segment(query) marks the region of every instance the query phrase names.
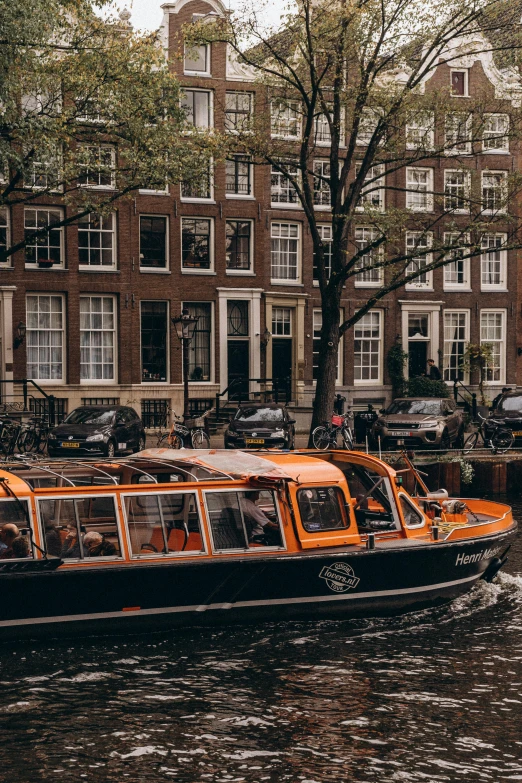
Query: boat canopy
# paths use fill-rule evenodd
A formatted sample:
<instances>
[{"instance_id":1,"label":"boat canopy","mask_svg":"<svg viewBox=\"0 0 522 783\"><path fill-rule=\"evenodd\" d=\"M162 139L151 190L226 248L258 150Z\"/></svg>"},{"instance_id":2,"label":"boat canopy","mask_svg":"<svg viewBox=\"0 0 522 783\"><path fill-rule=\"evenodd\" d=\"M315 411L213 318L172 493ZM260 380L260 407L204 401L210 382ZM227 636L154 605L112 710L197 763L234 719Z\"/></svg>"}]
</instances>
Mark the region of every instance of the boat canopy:
<instances>
[{"instance_id":1,"label":"boat canopy","mask_svg":"<svg viewBox=\"0 0 522 783\"><path fill-rule=\"evenodd\" d=\"M150 459L159 459L176 462L180 461L203 466L219 472L232 479L250 479L254 477L261 477L274 480L290 480L291 476L269 460L257 455L236 450L214 449L200 450L186 449L175 449L154 448L144 450L135 455L137 458Z\"/></svg>"}]
</instances>

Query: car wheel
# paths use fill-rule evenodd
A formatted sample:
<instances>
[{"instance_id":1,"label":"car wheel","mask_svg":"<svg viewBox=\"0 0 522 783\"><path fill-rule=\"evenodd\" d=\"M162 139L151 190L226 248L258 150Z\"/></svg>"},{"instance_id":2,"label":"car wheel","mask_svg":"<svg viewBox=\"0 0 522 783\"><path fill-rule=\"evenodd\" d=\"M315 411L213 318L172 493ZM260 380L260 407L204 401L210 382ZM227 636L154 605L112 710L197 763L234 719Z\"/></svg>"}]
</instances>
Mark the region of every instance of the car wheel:
<instances>
[{"instance_id":1,"label":"car wheel","mask_svg":"<svg viewBox=\"0 0 522 783\"><path fill-rule=\"evenodd\" d=\"M441 451L450 449L451 445L451 442L448 430L444 430L441 437L440 445L439 447Z\"/></svg>"},{"instance_id":2,"label":"car wheel","mask_svg":"<svg viewBox=\"0 0 522 783\"><path fill-rule=\"evenodd\" d=\"M106 455L109 459L114 457L116 452L116 448L115 444L113 440L109 440L106 447Z\"/></svg>"},{"instance_id":3,"label":"car wheel","mask_svg":"<svg viewBox=\"0 0 522 783\"><path fill-rule=\"evenodd\" d=\"M141 435L139 438L137 447L133 450L135 454L145 449L146 445L145 435Z\"/></svg>"}]
</instances>

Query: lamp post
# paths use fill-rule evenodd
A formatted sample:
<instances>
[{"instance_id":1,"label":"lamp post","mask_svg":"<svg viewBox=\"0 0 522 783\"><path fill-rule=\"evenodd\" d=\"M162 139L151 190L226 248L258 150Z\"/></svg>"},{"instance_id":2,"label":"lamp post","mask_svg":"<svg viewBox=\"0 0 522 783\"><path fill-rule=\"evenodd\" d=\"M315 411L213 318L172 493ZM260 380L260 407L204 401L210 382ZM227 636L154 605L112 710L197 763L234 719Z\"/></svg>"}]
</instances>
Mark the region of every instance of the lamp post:
<instances>
[{"instance_id":1,"label":"lamp post","mask_svg":"<svg viewBox=\"0 0 522 783\"><path fill-rule=\"evenodd\" d=\"M188 351L191 340L192 341L197 324L199 320L199 316L191 316L188 309L184 308L181 315L179 317L171 319L176 329L177 336L181 343L182 347L182 361L184 389L184 413L183 411L184 423L189 417L189 393L188 386L189 364L189 356Z\"/></svg>"},{"instance_id":2,"label":"lamp post","mask_svg":"<svg viewBox=\"0 0 522 783\"><path fill-rule=\"evenodd\" d=\"M27 327L24 322L20 321L17 328L16 332L16 336L14 340L13 347L15 350L23 344L25 340Z\"/></svg>"},{"instance_id":3,"label":"lamp post","mask_svg":"<svg viewBox=\"0 0 522 783\"><path fill-rule=\"evenodd\" d=\"M267 350L268 344L271 338L272 334L266 327L264 331L260 338L260 344L263 351L264 356L263 367L263 387L264 399L266 403L267 369Z\"/></svg>"}]
</instances>

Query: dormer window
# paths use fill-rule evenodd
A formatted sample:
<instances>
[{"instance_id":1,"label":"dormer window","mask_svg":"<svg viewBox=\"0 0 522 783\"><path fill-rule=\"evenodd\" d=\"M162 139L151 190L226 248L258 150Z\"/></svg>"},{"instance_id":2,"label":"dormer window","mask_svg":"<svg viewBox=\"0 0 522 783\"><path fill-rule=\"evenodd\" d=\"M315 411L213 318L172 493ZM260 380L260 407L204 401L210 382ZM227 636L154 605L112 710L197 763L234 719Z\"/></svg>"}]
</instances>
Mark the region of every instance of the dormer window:
<instances>
[{"instance_id":1,"label":"dormer window","mask_svg":"<svg viewBox=\"0 0 522 783\"><path fill-rule=\"evenodd\" d=\"M468 97L468 70L457 70L451 69L451 91L453 96L460 97Z\"/></svg>"},{"instance_id":2,"label":"dormer window","mask_svg":"<svg viewBox=\"0 0 522 783\"><path fill-rule=\"evenodd\" d=\"M184 73L187 75L206 76L210 76L210 45L205 44L197 46L185 46L184 61Z\"/></svg>"}]
</instances>

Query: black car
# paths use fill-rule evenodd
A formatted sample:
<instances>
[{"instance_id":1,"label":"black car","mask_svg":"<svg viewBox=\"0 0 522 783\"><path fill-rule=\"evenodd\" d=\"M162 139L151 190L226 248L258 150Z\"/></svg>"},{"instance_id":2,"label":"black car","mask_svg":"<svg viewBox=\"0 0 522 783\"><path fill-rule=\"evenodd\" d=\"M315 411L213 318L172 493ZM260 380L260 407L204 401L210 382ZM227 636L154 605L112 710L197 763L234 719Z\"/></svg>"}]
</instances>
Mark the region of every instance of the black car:
<instances>
[{"instance_id":1,"label":"black car","mask_svg":"<svg viewBox=\"0 0 522 783\"><path fill-rule=\"evenodd\" d=\"M224 434L224 442L225 448L262 448L267 447L289 449L295 448L295 420L291 418L288 411L284 406L273 403L246 403L239 406L234 416Z\"/></svg>"},{"instance_id":2,"label":"black car","mask_svg":"<svg viewBox=\"0 0 522 783\"><path fill-rule=\"evenodd\" d=\"M505 427L512 430L515 439L522 438L522 392L504 393L495 408L491 413L486 425L486 434L489 438L497 426Z\"/></svg>"},{"instance_id":3,"label":"black car","mask_svg":"<svg viewBox=\"0 0 522 783\"><path fill-rule=\"evenodd\" d=\"M85 406L74 409L64 421L50 432L48 442L48 456L100 456L113 457L117 452L140 451L145 447L145 433L141 419L133 408L124 406Z\"/></svg>"}]
</instances>

